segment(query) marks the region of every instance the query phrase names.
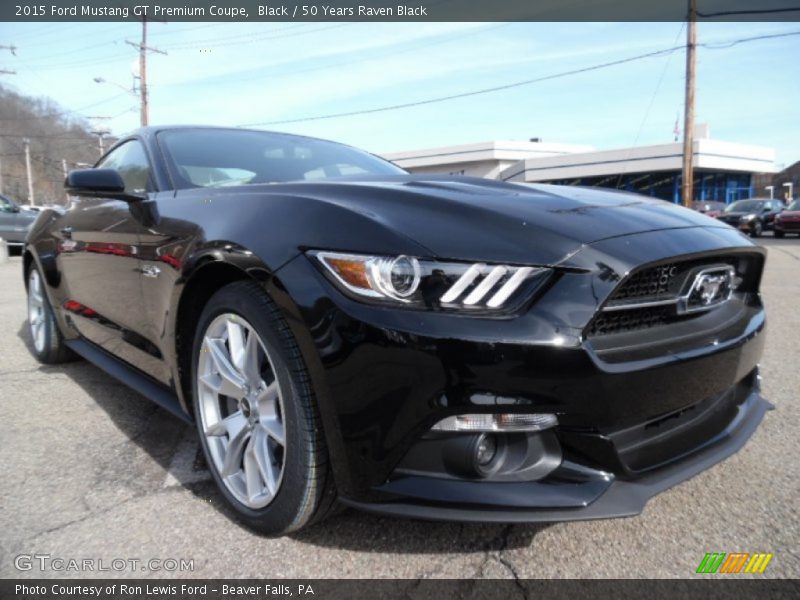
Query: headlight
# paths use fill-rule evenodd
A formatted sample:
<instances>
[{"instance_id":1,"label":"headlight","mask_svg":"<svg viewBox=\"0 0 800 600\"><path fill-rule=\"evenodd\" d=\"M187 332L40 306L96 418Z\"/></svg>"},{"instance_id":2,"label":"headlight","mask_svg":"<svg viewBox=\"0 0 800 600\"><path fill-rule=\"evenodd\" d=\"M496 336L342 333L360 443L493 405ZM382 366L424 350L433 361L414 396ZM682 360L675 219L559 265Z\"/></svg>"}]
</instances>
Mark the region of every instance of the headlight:
<instances>
[{"instance_id":1,"label":"headlight","mask_svg":"<svg viewBox=\"0 0 800 600\"><path fill-rule=\"evenodd\" d=\"M741 222L745 222L753 220L757 218L757 214L749 214L741 217L740 220Z\"/></svg>"},{"instance_id":2,"label":"headlight","mask_svg":"<svg viewBox=\"0 0 800 600\"><path fill-rule=\"evenodd\" d=\"M415 308L446 310L466 310L487 312L502 312L511 310L533 294L547 279L552 269L528 266L496 265L481 263L444 262L407 256L380 256L318 251L312 251L308 254L323 268L323 272L345 293L363 300L388 303Z\"/></svg>"}]
</instances>

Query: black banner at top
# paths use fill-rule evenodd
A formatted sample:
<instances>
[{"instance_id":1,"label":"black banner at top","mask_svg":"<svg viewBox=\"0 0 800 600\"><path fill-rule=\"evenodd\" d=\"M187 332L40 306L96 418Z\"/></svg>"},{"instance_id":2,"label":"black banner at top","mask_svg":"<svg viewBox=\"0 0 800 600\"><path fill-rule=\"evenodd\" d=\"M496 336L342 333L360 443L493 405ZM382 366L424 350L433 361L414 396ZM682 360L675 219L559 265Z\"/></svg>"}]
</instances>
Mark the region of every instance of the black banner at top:
<instances>
[{"instance_id":1,"label":"black banner at top","mask_svg":"<svg viewBox=\"0 0 800 600\"><path fill-rule=\"evenodd\" d=\"M297 21L404 22L424 21L435 22L486 22L657 21L687 21L690 0L354 0L310 0L284 1L258 0L4 0L0 4L0 21L10 22L109 21L137 21L143 18L156 21L253 22ZM696 0L697 21L800 21L800 0Z\"/></svg>"}]
</instances>

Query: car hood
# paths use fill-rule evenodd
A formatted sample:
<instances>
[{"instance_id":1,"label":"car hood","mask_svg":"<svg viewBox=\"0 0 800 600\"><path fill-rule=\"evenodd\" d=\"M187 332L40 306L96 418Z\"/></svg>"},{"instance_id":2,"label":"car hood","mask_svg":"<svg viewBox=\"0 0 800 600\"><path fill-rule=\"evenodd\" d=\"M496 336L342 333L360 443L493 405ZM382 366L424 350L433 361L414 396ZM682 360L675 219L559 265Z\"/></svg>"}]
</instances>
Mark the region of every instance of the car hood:
<instances>
[{"instance_id":1,"label":"car hood","mask_svg":"<svg viewBox=\"0 0 800 600\"><path fill-rule=\"evenodd\" d=\"M312 198L357 212L417 242L438 257L538 264L557 264L585 245L608 238L664 229L695 227L725 227L714 219L670 203L623 192L567 186L512 184L477 178L411 175L353 180L342 179L274 185L270 191Z\"/></svg>"}]
</instances>

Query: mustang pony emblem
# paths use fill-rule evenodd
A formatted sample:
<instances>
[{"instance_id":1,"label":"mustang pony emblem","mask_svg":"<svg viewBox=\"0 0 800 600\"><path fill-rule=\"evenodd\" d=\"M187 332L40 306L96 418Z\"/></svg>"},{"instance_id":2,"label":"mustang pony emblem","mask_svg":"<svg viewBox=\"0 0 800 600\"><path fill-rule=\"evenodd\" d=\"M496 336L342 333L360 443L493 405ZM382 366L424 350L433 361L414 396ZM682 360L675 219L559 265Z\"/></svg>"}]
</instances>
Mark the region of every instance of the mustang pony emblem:
<instances>
[{"instance_id":1,"label":"mustang pony emblem","mask_svg":"<svg viewBox=\"0 0 800 600\"><path fill-rule=\"evenodd\" d=\"M721 304L729 300L734 287L735 272L732 266L725 266L706 269L697 273L683 304L681 312L691 312L708 309Z\"/></svg>"}]
</instances>

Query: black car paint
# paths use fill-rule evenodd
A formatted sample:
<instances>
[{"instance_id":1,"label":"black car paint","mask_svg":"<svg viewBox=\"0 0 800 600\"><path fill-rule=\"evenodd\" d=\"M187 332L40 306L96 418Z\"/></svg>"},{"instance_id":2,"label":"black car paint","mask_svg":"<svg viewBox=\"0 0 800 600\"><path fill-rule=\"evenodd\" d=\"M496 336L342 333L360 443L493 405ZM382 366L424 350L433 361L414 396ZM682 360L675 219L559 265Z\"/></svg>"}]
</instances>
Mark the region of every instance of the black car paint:
<instances>
[{"instance_id":1,"label":"black car paint","mask_svg":"<svg viewBox=\"0 0 800 600\"><path fill-rule=\"evenodd\" d=\"M414 175L202 189L171 190L169 171L158 143L159 128L146 128L134 136L144 143L151 162L153 191L138 203L83 197L62 214L44 210L30 233L26 266L32 259L43 269L49 297L66 338L80 345L87 341L126 363L146 385L139 388L152 397L176 399L172 411L188 411L187 344L181 319L197 310L194 291L205 281L247 276L259 282L280 307L298 341L315 388L339 492L346 501L375 510L397 504L398 491L382 489L409 449L438 419L475 406L473 398L487 393L520 399L523 409L559 413L569 460L582 460L608 445L607 434L720 393L753 374L763 348L764 313L756 293L746 299L747 316L727 339L696 339L690 348L641 360L607 363L585 338L584 329L616 286L636 267L673 258L745 252L764 259L765 252L717 220L659 201L601 190L506 184L480 179ZM557 267L557 277L522 313L509 318L487 318L373 306L354 301L340 293L303 252L309 248ZM750 420L760 419L764 401L759 399ZM447 500L456 506L464 499L454 496Z\"/></svg>"}]
</instances>

